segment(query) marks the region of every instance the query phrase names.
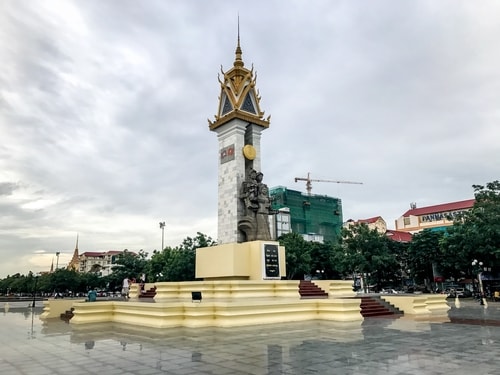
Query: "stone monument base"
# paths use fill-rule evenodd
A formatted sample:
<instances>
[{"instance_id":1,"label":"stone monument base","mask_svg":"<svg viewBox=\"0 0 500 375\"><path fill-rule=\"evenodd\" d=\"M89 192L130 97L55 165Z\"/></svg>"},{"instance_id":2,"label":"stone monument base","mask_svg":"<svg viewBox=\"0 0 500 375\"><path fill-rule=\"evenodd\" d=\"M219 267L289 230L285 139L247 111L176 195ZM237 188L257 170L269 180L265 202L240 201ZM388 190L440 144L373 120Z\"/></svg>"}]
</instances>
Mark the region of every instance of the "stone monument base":
<instances>
[{"instance_id":1,"label":"stone monument base","mask_svg":"<svg viewBox=\"0 0 500 375\"><path fill-rule=\"evenodd\" d=\"M105 300L94 302L74 302L74 315L70 322L73 326L83 326L96 323L112 323L131 326L157 328L190 327L230 327L316 320L326 320L341 323L343 327L360 327L363 320L360 310L360 299L352 297L352 280L327 281L323 279L325 290L329 293L329 298L315 299L300 297L298 280L262 280L258 281L221 280L217 281L165 282L155 283L157 293L152 301L145 301L138 298L139 292L136 284L132 284L130 300ZM50 313L52 301L46 301L44 312ZM200 298L195 300L192 292L199 292Z\"/></svg>"},{"instance_id":2,"label":"stone monument base","mask_svg":"<svg viewBox=\"0 0 500 375\"><path fill-rule=\"evenodd\" d=\"M252 241L241 243L232 243L196 249L196 278L206 280L279 280L286 277L285 248L275 241Z\"/></svg>"},{"instance_id":3,"label":"stone monument base","mask_svg":"<svg viewBox=\"0 0 500 375\"><path fill-rule=\"evenodd\" d=\"M126 301L113 299L94 302L83 302L79 300L71 300L74 316L69 322L76 327L96 323L113 323L139 327L162 328L185 327L229 327L317 320L326 320L339 323L343 328L360 327L362 321L360 296L352 291L352 280L322 280L320 285L328 294L328 298L322 299L301 298L299 291L299 280L255 281L227 281L160 282L155 284L157 293L153 301L145 301L138 298L140 292L137 284L131 285L131 299ZM381 298L389 301L414 320L437 321L447 321L449 307L444 294L425 294L423 295L385 295ZM44 320L58 317L59 309L59 300L44 301L44 313L39 317ZM200 292L201 299L193 300L193 291Z\"/></svg>"}]
</instances>

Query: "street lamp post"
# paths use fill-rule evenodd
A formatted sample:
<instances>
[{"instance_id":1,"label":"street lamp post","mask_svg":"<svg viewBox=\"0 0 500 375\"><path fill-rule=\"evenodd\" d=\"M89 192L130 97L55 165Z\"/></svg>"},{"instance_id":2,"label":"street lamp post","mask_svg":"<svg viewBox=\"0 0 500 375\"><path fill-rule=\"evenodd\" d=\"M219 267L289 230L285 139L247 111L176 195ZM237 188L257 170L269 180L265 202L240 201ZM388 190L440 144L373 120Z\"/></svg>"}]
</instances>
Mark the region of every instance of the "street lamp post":
<instances>
[{"instance_id":1,"label":"street lamp post","mask_svg":"<svg viewBox=\"0 0 500 375\"><path fill-rule=\"evenodd\" d=\"M485 297L483 284L482 281L482 272L483 262L476 259L475 258L472 262L472 264L473 268L477 271L478 283L479 284L480 302L481 305L485 305L487 308L487 302Z\"/></svg>"},{"instance_id":2,"label":"street lamp post","mask_svg":"<svg viewBox=\"0 0 500 375\"><path fill-rule=\"evenodd\" d=\"M60 252L56 252L56 270L57 272L59 259Z\"/></svg>"},{"instance_id":3,"label":"street lamp post","mask_svg":"<svg viewBox=\"0 0 500 375\"><path fill-rule=\"evenodd\" d=\"M32 307L35 308L36 296L37 287L38 275L35 275L35 279L33 295Z\"/></svg>"},{"instance_id":4,"label":"street lamp post","mask_svg":"<svg viewBox=\"0 0 500 375\"><path fill-rule=\"evenodd\" d=\"M165 222L161 222L160 221L159 226L162 231L162 242L161 249L163 252L164 248L164 234Z\"/></svg>"}]
</instances>

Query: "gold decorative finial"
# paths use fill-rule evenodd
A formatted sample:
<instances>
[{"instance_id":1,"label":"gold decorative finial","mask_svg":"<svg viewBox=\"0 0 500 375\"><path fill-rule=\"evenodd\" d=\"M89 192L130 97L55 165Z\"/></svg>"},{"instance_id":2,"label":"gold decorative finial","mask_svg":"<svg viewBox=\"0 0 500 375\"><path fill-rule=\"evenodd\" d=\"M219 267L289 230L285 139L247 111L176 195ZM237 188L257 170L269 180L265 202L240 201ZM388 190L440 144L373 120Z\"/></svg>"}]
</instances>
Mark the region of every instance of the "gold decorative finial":
<instances>
[{"instance_id":1,"label":"gold decorative finial","mask_svg":"<svg viewBox=\"0 0 500 375\"><path fill-rule=\"evenodd\" d=\"M240 44L240 32L239 15L238 13L237 32L237 39L236 56L232 68L225 73L221 65L221 71L217 78L222 90L218 98L219 103L218 110L213 121L208 120L210 130L214 130L236 118L265 128L269 128L269 118L264 120L264 112L260 107L260 95L256 87L256 72L254 77L254 73L253 64L251 69L245 68L242 58L242 52Z\"/></svg>"},{"instance_id":2,"label":"gold decorative finial","mask_svg":"<svg viewBox=\"0 0 500 375\"><path fill-rule=\"evenodd\" d=\"M236 67L243 67L244 65L244 63L242 59L242 51L240 45L240 31L239 18L239 14L238 14L237 33L238 31L237 38L237 46L235 54L236 54L236 57L233 65Z\"/></svg>"}]
</instances>

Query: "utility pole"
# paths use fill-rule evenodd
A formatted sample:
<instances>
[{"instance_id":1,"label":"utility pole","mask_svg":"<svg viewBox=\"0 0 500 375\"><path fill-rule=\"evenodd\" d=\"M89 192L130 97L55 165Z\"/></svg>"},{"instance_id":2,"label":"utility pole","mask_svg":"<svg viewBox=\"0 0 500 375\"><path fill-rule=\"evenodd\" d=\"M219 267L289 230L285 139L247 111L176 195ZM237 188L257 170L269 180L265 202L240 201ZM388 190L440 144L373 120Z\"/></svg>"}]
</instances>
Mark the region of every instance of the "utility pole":
<instances>
[{"instance_id":1,"label":"utility pole","mask_svg":"<svg viewBox=\"0 0 500 375\"><path fill-rule=\"evenodd\" d=\"M162 242L161 249L163 252L164 246L164 232L165 222L160 222L159 224L160 228L162 231Z\"/></svg>"}]
</instances>

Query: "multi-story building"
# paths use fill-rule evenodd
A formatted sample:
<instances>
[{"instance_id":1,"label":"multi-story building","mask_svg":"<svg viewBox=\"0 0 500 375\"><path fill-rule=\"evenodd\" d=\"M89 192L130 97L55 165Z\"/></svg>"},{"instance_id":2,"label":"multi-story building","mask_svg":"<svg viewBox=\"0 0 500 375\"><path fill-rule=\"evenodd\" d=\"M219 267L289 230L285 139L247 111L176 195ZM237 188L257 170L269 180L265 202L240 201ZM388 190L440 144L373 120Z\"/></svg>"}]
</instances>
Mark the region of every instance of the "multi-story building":
<instances>
[{"instance_id":1,"label":"multi-story building","mask_svg":"<svg viewBox=\"0 0 500 375\"><path fill-rule=\"evenodd\" d=\"M90 272L101 273L101 275L108 275L112 273L112 268L116 262L117 255L123 253L123 251L115 251L111 251L101 252L85 252L79 255L79 272Z\"/></svg>"},{"instance_id":2,"label":"multi-story building","mask_svg":"<svg viewBox=\"0 0 500 375\"><path fill-rule=\"evenodd\" d=\"M306 240L319 242L332 241L336 241L340 233L342 225L342 207L340 199L327 196L326 195L304 194L298 191L288 189L282 186L271 188L270 193L273 209L279 211L274 217L275 223L270 227L274 227L277 237L282 234L292 232L301 234Z\"/></svg>"},{"instance_id":3,"label":"multi-story building","mask_svg":"<svg viewBox=\"0 0 500 375\"><path fill-rule=\"evenodd\" d=\"M381 234L385 234L389 238L394 241L399 242L410 242L412 238L411 234L407 232L387 229L386 221L380 216L370 218L366 219L360 219L355 221L351 219L344 223L344 228L349 228L354 225L361 224L366 224L369 229L374 229Z\"/></svg>"},{"instance_id":4,"label":"multi-story building","mask_svg":"<svg viewBox=\"0 0 500 375\"><path fill-rule=\"evenodd\" d=\"M396 230L411 233L416 233L425 229L440 230L453 224L453 219L464 212L470 210L473 206L475 202L475 199L470 199L466 200L418 208L417 208L416 204L412 203L409 210L405 212L402 216L395 221Z\"/></svg>"},{"instance_id":5,"label":"multi-story building","mask_svg":"<svg viewBox=\"0 0 500 375\"><path fill-rule=\"evenodd\" d=\"M366 219L360 219L356 220L350 219L345 222L343 226L346 228L349 228L355 225L362 224L366 224L370 230L376 229L380 234L384 234L387 230L387 226L385 220L380 216L375 217Z\"/></svg>"},{"instance_id":6,"label":"multi-story building","mask_svg":"<svg viewBox=\"0 0 500 375\"><path fill-rule=\"evenodd\" d=\"M291 219L290 210L287 206L279 209L275 212L274 219L270 216L269 222L270 228L270 232L273 238L276 239L285 234L292 232L291 225Z\"/></svg>"}]
</instances>

